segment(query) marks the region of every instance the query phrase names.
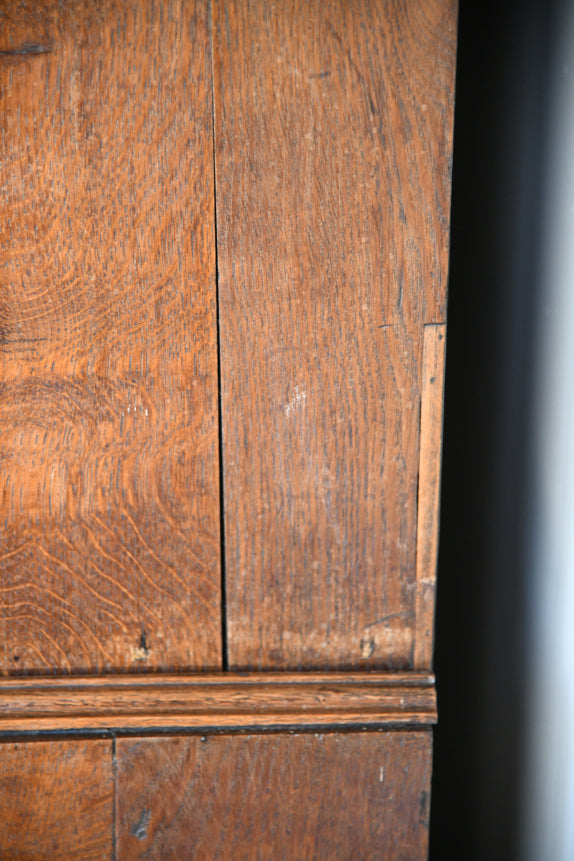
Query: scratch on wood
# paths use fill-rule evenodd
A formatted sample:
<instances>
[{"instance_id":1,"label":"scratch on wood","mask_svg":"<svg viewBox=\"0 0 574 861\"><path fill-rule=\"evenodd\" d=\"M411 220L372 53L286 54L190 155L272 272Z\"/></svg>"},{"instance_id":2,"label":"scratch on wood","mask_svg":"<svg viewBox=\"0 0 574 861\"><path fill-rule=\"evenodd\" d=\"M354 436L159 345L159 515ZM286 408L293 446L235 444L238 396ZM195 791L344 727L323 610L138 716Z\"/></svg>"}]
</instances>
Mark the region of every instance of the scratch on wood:
<instances>
[{"instance_id":1,"label":"scratch on wood","mask_svg":"<svg viewBox=\"0 0 574 861\"><path fill-rule=\"evenodd\" d=\"M51 45L45 45L33 43L27 43L17 48L0 50L0 56L25 56L52 53L54 49Z\"/></svg>"},{"instance_id":2,"label":"scratch on wood","mask_svg":"<svg viewBox=\"0 0 574 861\"><path fill-rule=\"evenodd\" d=\"M130 830L130 834L140 840L145 840L147 837L147 832L151 819L151 811L147 809L142 812L142 813L137 823L132 826Z\"/></svg>"}]
</instances>

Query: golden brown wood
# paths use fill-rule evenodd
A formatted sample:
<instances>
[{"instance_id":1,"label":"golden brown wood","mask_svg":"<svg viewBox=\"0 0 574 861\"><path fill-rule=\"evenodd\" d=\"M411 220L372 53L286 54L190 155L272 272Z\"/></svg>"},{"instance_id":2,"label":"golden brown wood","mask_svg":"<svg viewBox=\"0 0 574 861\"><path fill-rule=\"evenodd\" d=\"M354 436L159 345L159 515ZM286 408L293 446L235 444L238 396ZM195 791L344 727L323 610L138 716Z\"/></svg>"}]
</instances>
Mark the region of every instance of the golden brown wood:
<instances>
[{"instance_id":1,"label":"golden brown wood","mask_svg":"<svg viewBox=\"0 0 574 861\"><path fill-rule=\"evenodd\" d=\"M423 323L443 322L445 309L456 6L454 0L415 0L406 4L385 0L277 0L221 0L214 4L214 60L218 251L219 256L226 581L229 658L231 668L410 668L414 661L417 495Z\"/></svg>"},{"instance_id":2,"label":"golden brown wood","mask_svg":"<svg viewBox=\"0 0 574 861\"><path fill-rule=\"evenodd\" d=\"M280 727L320 727L344 730L360 728L376 729L391 726L425 726L436 721L436 704L433 677L423 674L282 674L180 676L122 676L105 679L84 678L43 680L35 679L7 679L0 686L0 733L111 729L119 731L145 731L170 729L243 731L250 729L268 730Z\"/></svg>"},{"instance_id":3,"label":"golden brown wood","mask_svg":"<svg viewBox=\"0 0 574 861\"><path fill-rule=\"evenodd\" d=\"M101 861L112 858L113 816L113 792L112 753L110 741L55 741L22 744L13 742L0 744L0 858L12 861L46 860L71 861Z\"/></svg>"},{"instance_id":4,"label":"golden brown wood","mask_svg":"<svg viewBox=\"0 0 574 861\"><path fill-rule=\"evenodd\" d=\"M424 331L421 414L420 455L418 505L417 539L416 618L415 669L430 668L432 661L434 612L439 522L440 473L442 441L443 388L446 338L446 325L426 325Z\"/></svg>"},{"instance_id":5,"label":"golden brown wood","mask_svg":"<svg viewBox=\"0 0 574 861\"><path fill-rule=\"evenodd\" d=\"M132 740L100 741L0 744L0 858L425 858L427 843L431 726L436 719L435 691L430 668L437 526L456 0L215 0L213 61L209 0L38 0L0 0L0 674L0 735L58 733L133 735L179 733L184 737ZM348 673L188 674L222 667L213 149L217 171L225 521L230 665L235 668L347 669ZM372 668L409 669L409 673L349 672ZM215 87L215 141L212 123L212 75Z\"/></svg>"},{"instance_id":6,"label":"golden brown wood","mask_svg":"<svg viewBox=\"0 0 574 861\"><path fill-rule=\"evenodd\" d=\"M0 4L0 354L0 672L219 668L221 664L216 321L210 34L206 2L135 0L5 2Z\"/></svg>"},{"instance_id":7,"label":"golden brown wood","mask_svg":"<svg viewBox=\"0 0 574 861\"><path fill-rule=\"evenodd\" d=\"M285 859L351 861L380 859L417 861L426 858L428 825L431 735L421 731L411 733L367 734L182 738L133 741L122 739L117 742L118 770L118 859L210 859Z\"/></svg>"}]
</instances>

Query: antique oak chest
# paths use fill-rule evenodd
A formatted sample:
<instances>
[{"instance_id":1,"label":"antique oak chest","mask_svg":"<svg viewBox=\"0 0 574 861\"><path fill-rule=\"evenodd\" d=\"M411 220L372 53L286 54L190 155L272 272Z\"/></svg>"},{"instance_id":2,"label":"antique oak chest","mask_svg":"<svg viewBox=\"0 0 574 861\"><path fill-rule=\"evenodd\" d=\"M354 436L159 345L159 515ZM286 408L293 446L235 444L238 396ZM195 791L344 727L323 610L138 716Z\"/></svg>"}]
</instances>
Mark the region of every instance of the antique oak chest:
<instances>
[{"instance_id":1,"label":"antique oak chest","mask_svg":"<svg viewBox=\"0 0 574 861\"><path fill-rule=\"evenodd\" d=\"M442 411L456 20L454 0L1 0L0 10L0 858L423 859L427 853L432 725L436 718L432 657Z\"/></svg>"}]
</instances>

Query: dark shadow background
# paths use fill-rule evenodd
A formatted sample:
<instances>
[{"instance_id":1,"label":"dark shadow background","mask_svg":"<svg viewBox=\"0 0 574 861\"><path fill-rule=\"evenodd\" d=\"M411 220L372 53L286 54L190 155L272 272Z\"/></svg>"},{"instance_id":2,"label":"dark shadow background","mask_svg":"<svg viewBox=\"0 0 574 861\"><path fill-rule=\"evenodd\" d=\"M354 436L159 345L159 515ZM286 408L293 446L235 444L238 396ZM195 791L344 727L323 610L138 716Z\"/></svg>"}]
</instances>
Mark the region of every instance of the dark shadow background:
<instances>
[{"instance_id":1,"label":"dark shadow background","mask_svg":"<svg viewBox=\"0 0 574 861\"><path fill-rule=\"evenodd\" d=\"M439 712L433 773L430 857L435 861L484 859L509 861L518 857L522 783L528 632L525 620L528 596L524 557L529 448L530 396L536 349L534 333L539 291L540 244L551 59L556 2L506 0L477 2L460 0L456 96L441 523L438 581L435 662Z\"/></svg>"}]
</instances>

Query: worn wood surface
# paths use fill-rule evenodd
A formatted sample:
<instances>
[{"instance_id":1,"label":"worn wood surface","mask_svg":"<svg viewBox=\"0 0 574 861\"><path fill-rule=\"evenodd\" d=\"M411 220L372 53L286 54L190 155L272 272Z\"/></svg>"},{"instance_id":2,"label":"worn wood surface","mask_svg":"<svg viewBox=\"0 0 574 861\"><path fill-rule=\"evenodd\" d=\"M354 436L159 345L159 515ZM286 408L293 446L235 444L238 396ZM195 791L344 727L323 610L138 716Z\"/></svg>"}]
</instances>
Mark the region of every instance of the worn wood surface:
<instances>
[{"instance_id":1,"label":"worn wood surface","mask_svg":"<svg viewBox=\"0 0 574 861\"><path fill-rule=\"evenodd\" d=\"M420 452L418 500L416 586L416 634L414 668L430 667L432 662L435 597L439 528L440 474L441 466L443 399L446 335L446 325L425 325L422 382Z\"/></svg>"},{"instance_id":2,"label":"worn wood surface","mask_svg":"<svg viewBox=\"0 0 574 861\"><path fill-rule=\"evenodd\" d=\"M103 679L88 677L42 679L5 679L0 686L0 733L111 729L120 732L184 729L190 731L222 731L271 730L281 727L348 729L430 725L436 721L436 702L433 677L425 674L292 674L251 674L130 676L126 675Z\"/></svg>"},{"instance_id":3,"label":"worn wood surface","mask_svg":"<svg viewBox=\"0 0 574 861\"><path fill-rule=\"evenodd\" d=\"M373 734L220 737L129 740L117 740L117 843L119 859L234 859L328 859L413 861L426 858L428 825L431 735L428 731Z\"/></svg>"},{"instance_id":4,"label":"worn wood surface","mask_svg":"<svg viewBox=\"0 0 574 861\"><path fill-rule=\"evenodd\" d=\"M0 1L0 675L0 733L188 733L179 737L0 744L0 858L423 859L427 849L431 739L436 703L430 668L439 465L455 28L455 0L190 0ZM187 675L222 668L219 507L215 198L217 214L225 563L229 663L233 669L346 669L346 673ZM352 673L353 668L405 669L410 673Z\"/></svg>"},{"instance_id":5,"label":"worn wood surface","mask_svg":"<svg viewBox=\"0 0 574 861\"><path fill-rule=\"evenodd\" d=\"M112 741L54 741L21 744L12 742L0 744L0 858L12 861L54 861L101 861L112 858L113 822L113 792Z\"/></svg>"},{"instance_id":6,"label":"worn wood surface","mask_svg":"<svg viewBox=\"0 0 574 861\"><path fill-rule=\"evenodd\" d=\"M214 3L215 135L220 306L226 583L229 659L231 668L410 668L414 659L417 505L423 324L444 321L445 310L456 9L454 0L395 2L391 0L277 0L222 0Z\"/></svg>"},{"instance_id":7,"label":"worn wood surface","mask_svg":"<svg viewBox=\"0 0 574 861\"><path fill-rule=\"evenodd\" d=\"M0 673L215 668L221 666L216 319L210 32L206 2L131 0L4 2L0 13Z\"/></svg>"}]
</instances>

